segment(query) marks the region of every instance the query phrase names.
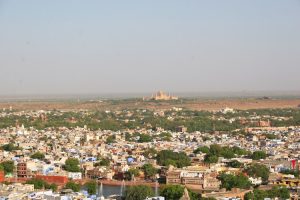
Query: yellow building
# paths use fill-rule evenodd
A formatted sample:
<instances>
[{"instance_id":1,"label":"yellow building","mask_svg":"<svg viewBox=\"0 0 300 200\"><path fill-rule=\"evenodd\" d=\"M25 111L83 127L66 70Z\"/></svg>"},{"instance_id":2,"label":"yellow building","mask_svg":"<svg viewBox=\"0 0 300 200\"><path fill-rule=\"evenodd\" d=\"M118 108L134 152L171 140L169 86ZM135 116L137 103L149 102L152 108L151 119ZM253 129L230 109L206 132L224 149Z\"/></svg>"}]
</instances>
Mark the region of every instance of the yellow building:
<instances>
[{"instance_id":1,"label":"yellow building","mask_svg":"<svg viewBox=\"0 0 300 200\"><path fill-rule=\"evenodd\" d=\"M153 95L152 94L152 98L150 99L155 100L178 100L178 97L177 96L173 96L169 94L167 94L162 91L159 91Z\"/></svg>"}]
</instances>

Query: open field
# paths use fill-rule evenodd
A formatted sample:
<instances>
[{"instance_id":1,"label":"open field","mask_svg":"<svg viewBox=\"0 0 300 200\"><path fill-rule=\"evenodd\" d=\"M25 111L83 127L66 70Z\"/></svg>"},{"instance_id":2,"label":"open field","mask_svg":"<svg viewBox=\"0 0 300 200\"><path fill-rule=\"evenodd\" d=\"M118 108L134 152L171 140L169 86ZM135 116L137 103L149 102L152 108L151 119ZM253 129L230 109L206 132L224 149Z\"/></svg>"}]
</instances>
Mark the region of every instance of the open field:
<instances>
[{"instance_id":1,"label":"open field","mask_svg":"<svg viewBox=\"0 0 300 200\"><path fill-rule=\"evenodd\" d=\"M203 110L212 111L221 109L227 107L244 110L249 109L279 108L295 108L299 107L300 103L300 98L294 99L254 99L246 98L244 99L216 99L212 100L202 99L184 99L176 101L143 101L139 99L112 100L100 101L41 101L32 101L4 102L0 102L0 109L12 107L15 110L51 110L55 109L64 110L77 110L81 109L94 110L110 110L133 109L137 108L142 109L148 109L152 110L163 109L169 109L173 107L179 107L194 110Z\"/></svg>"}]
</instances>

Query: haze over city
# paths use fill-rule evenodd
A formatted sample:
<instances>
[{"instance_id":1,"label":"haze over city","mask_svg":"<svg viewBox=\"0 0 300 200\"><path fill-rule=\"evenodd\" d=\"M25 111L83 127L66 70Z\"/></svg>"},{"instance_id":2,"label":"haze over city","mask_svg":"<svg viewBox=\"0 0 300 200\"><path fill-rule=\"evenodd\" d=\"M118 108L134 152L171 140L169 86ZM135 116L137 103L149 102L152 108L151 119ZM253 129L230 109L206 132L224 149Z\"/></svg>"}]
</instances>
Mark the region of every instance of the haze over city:
<instances>
[{"instance_id":1,"label":"haze over city","mask_svg":"<svg viewBox=\"0 0 300 200\"><path fill-rule=\"evenodd\" d=\"M106 1L94 0L0 0L0 200L176 200L300 200L300 0L208 0L153 0L149 1L135 0Z\"/></svg>"},{"instance_id":2,"label":"haze over city","mask_svg":"<svg viewBox=\"0 0 300 200\"><path fill-rule=\"evenodd\" d=\"M33 1L7 1L1 0L0 8L0 95L15 95L80 94L129 93L151 93L160 89L173 92L229 92L258 91L299 91L300 79L300 1L296 0L282 1L278 0L230 1L118 1Z\"/></svg>"}]
</instances>

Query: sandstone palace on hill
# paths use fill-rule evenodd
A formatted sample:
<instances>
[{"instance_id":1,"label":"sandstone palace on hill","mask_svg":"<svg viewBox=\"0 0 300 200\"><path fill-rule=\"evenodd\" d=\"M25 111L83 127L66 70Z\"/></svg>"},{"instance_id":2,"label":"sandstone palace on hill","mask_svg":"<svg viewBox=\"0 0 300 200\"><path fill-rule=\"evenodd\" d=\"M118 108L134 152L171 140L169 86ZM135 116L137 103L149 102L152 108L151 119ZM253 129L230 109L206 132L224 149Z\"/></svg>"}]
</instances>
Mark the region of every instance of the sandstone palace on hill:
<instances>
[{"instance_id":1,"label":"sandstone palace on hill","mask_svg":"<svg viewBox=\"0 0 300 200\"><path fill-rule=\"evenodd\" d=\"M162 91L159 91L157 92L150 97L143 97L143 100L158 100L156 101L161 100L178 100L178 97L176 96L172 96L170 93L168 94Z\"/></svg>"}]
</instances>

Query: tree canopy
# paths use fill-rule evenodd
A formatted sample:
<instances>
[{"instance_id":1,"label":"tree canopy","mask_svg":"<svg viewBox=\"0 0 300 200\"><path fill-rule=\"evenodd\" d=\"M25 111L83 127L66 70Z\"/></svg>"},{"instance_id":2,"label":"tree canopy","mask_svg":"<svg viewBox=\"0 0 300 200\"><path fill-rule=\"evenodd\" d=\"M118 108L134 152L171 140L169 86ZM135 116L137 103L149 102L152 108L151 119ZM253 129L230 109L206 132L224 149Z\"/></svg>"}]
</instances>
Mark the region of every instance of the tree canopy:
<instances>
[{"instance_id":1,"label":"tree canopy","mask_svg":"<svg viewBox=\"0 0 300 200\"><path fill-rule=\"evenodd\" d=\"M284 174L289 174L293 175L297 178L299 178L300 173L298 169L294 170L290 169L286 169L279 171Z\"/></svg>"},{"instance_id":2,"label":"tree canopy","mask_svg":"<svg viewBox=\"0 0 300 200\"><path fill-rule=\"evenodd\" d=\"M240 162L236 160L234 160L230 162L226 165L229 167L235 168L239 168L243 166L243 163Z\"/></svg>"},{"instance_id":3,"label":"tree canopy","mask_svg":"<svg viewBox=\"0 0 300 200\"><path fill-rule=\"evenodd\" d=\"M68 158L65 162L64 169L69 172L79 172L81 171L79 165L79 160L75 158Z\"/></svg>"},{"instance_id":4,"label":"tree canopy","mask_svg":"<svg viewBox=\"0 0 300 200\"><path fill-rule=\"evenodd\" d=\"M0 168L2 167L6 175L8 173L13 173L15 166L14 167L14 162L12 161L5 161L1 163L0 164Z\"/></svg>"},{"instance_id":5,"label":"tree canopy","mask_svg":"<svg viewBox=\"0 0 300 200\"><path fill-rule=\"evenodd\" d=\"M17 146L13 145L15 144L10 143L8 144L4 144L6 145L1 146L1 150L2 149L5 151L9 151L20 150L21 148Z\"/></svg>"},{"instance_id":6,"label":"tree canopy","mask_svg":"<svg viewBox=\"0 0 300 200\"><path fill-rule=\"evenodd\" d=\"M91 195L96 194L97 188L97 182L95 181L90 181L86 183L85 186L87 190L87 192Z\"/></svg>"},{"instance_id":7,"label":"tree canopy","mask_svg":"<svg viewBox=\"0 0 300 200\"><path fill-rule=\"evenodd\" d=\"M116 114L112 112L108 113L104 111L98 111L90 112L88 116L84 111L80 112L68 111L70 112L62 112L54 110L46 114L48 119L46 122L39 119L32 120L32 118L28 118L24 115L11 115L1 118L0 128L5 128L14 126L17 121L27 127L33 127L40 130L50 127L68 127L66 128L83 127L86 125L92 130L99 130L97 129L117 131L118 130L132 129L138 126L142 128L157 127L161 127L166 130L175 131L177 126L182 125L188 128L188 132L199 131L207 131L207 132L215 130L222 131L230 131L243 128L250 124L240 124L239 120L232 122L229 121L230 118L237 117L247 117L255 114L256 115L282 116L290 118L287 120L283 120L271 119L272 126L278 127L281 126L300 126L300 109L255 109L244 111L240 110L234 113L216 113L204 111L194 111L186 109L176 113L176 117L172 111L166 111L164 116L155 116L153 112L148 110L142 113L136 110L131 110L132 115L130 117L126 116L126 113ZM113 100L111 101L107 101L108 104L115 105L128 100L123 100L117 101ZM66 119L75 118L77 121L72 123ZM212 117L215 116L224 118L224 120L218 120ZM174 117L172 121L167 118L171 116ZM151 102L155 104L161 104L161 102ZM183 118L183 116L189 116L189 118ZM130 121L124 120L130 118ZM268 136L266 137L273 138L272 136ZM162 137L164 138L169 139L169 137Z\"/></svg>"},{"instance_id":8,"label":"tree canopy","mask_svg":"<svg viewBox=\"0 0 300 200\"><path fill-rule=\"evenodd\" d=\"M227 174L223 173L224 174L221 174L219 178L221 182L221 188L226 188L226 190L231 190L233 188L237 188L246 189L250 188L251 184L251 183L247 177L242 174L236 175Z\"/></svg>"},{"instance_id":9,"label":"tree canopy","mask_svg":"<svg viewBox=\"0 0 300 200\"><path fill-rule=\"evenodd\" d=\"M229 159L237 157L244 155L248 155L249 153L249 152L236 146L232 147L225 146L223 147L217 144L213 144L209 147L203 146L198 148L193 152L196 153L200 153L198 152L206 153L205 157L204 162L209 163L215 163L217 162L219 157L223 157Z\"/></svg>"},{"instance_id":10,"label":"tree canopy","mask_svg":"<svg viewBox=\"0 0 300 200\"><path fill-rule=\"evenodd\" d=\"M255 163L250 165L245 168L245 171L249 176L254 177L256 178L261 177L264 182L267 182L269 177L269 173L270 173L268 168L264 165Z\"/></svg>"},{"instance_id":11,"label":"tree canopy","mask_svg":"<svg viewBox=\"0 0 300 200\"><path fill-rule=\"evenodd\" d=\"M143 171L145 175L145 178L148 179L152 178L157 172L157 170L154 166L153 168L153 165L148 163L149 164L144 164L142 168Z\"/></svg>"},{"instance_id":12,"label":"tree canopy","mask_svg":"<svg viewBox=\"0 0 300 200\"><path fill-rule=\"evenodd\" d=\"M265 159L267 156L267 154L263 151L257 151L253 152L253 154L251 156L252 159L255 160Z\"/></svg>"},{"instance_id":13,"label":"tree canopy","mask_svg":"<svg viewBox=\"0 0 300 200\"><path fill-rule=\"evenodd\" d=\"M45 156L44 154L40 152L37 152L33 154L30 156L33 160L34 159L42 160L46 157Z\"/></svg>"},{"instance_id":14,"label":"tree canopy","mask_svg":"<svg viewBox=\"0 0 300 200\"><path fill-rule=\"evenodd\" d=\"M204 158L204 162L207 163L217 163L218 161L218 156L214 155L209 153L210 154L206 154Z\"/></svg>"},{"instance_id":15,"label":"tree canopy","mask_svg":"<svg viewBox=\"0 0 300 200\"><path fill-rule=\"evenodd\" d=\"M183 152L174 152L170 150L161 150L157 155L157 160L158 164L166 166L170 165L174 165L174 166L179 168L183 167L188 166L191 164L190 158Z\"/></svg>"},{"instance_id":16,"label":"tree canopy","mask_svg":"<svg viewBox=\"0 0 300 200\"><path fill-rule=\"evenodd\" d=\"M140 185L135 185L137 186L132 186L126 189L125 194L125 200L143 200L147 198L147 197L151 197L154 196L154 193L151 187L150 186Z\"/></svg>"},{"instance_id":17,"label":"tree canopy","mask_svg":"<svg viewBox=\"0 0 300 200\"><path fill-rule=\"evenodd\" d=\"M148 134L139 133L135 133L131 134L127 133L125 137L126 141L134 141L140 143L151 142L153 139L153 137Z\"/></svg>"},{"instance_id":18,"label":"tree canopy","mask_svg":"<svg viewBox=\"0 0 300 200\"><path fill-rule=\"evenodd\" d=\"M197 154L198 153L203 152L201 153L206 153L206 154L210 153L210 148L206 146L200 146L202 147L198 147L196 150L195 149L193 153Z\"/></svg>"},{"instance_id":19,"label":"tree canopy","mask_svg":"<svg viewBox=\"0 0 300 200\"><path fill-rule=\"evenodd\" d=\"M128 180L132 180L133 176L135 177L139 176L140 172L138 169L134 168L130 168L126 173L125 171L125 179Z\"/></svg>"},{"instance_id":20,"label":"tree canopy","mask_svg":"<svg viewBox=\"0 0 300 200\"><path fill-rule=\"evenodd\" d=\"M50 189L54 191L58 190L57 189L57 185L55 184L49 184L45 181L40 179L36 179L34 178L25 182L28 184L32 184L34 185L34 189L41 189L45 188L46 189Z\"/></svg>"},{"instance_id":21,"label":"tree canopy","mask_svg":"<svg viewBox=\"0 0 300 200\"><path fill-rule=\"evenodd\" d=\"M115 135L111 135L107 137L106 142L108 144L115 143L116 142L116 138Z\"/></svg>"},{"instance_id":22,"label":"tree canopy","mask_svg":"<svg viewBox=\"0 0 300 200\"><path fill-rule=\"evenodd\" d=\"M270 198L275 199L273 198L285 199L289 199L290 197L290 193L288 189L284 187L274 187L270 190L262 190L254 189L253 192L246 193L245 196L245 200L253 200L257 199L258 200L262 200L266 198Z\"/></svg>"},{"instance_id":23,"label":"tree canopy","mask_svg":"<svg viewBox=\"0 0 300 200\"><path fill-rule=\"evenodd\" d=\"M150 149L146 149L143 153L143 155L147 158L152 158L156 156L157 152L154 148L148 148Z\"/></svg>"},{"instance_id":24,"label":"tree canopy","mask_svg":"<svg viewBox=\"0 0 300 200\"><path fill-rule=\"evenodd\" d=\"M102 158L99 162L95 163L95 166L110 166L110 160L107 158Z\"/></svg>"},{"instance_id":25,"label":"tree canopy","mask_svg":"<svg viewBox=\"0 0 300 200\"><path fill-rule=\"evenodd\" d=\"M181 185L164 185L160 190L160 196L166 197L164 198L167 200L171 200L180 199L183 195L184 191L184 187ZM188 189L190 199L193 200L198 200L200 199L200 195L189 190Z\"/></svg>"},{"instance_id":26,"label":"tree canopy","mask_svg":"<svg viewBox=\"0 0 300 200\"><path fill-rule=\"evenodd\" d=\"M73 192L79 192L80 190L80 184L78 184L72 181L69 181L65 186L66 189L72 189Z\"/></svg>"}]
</instances>

